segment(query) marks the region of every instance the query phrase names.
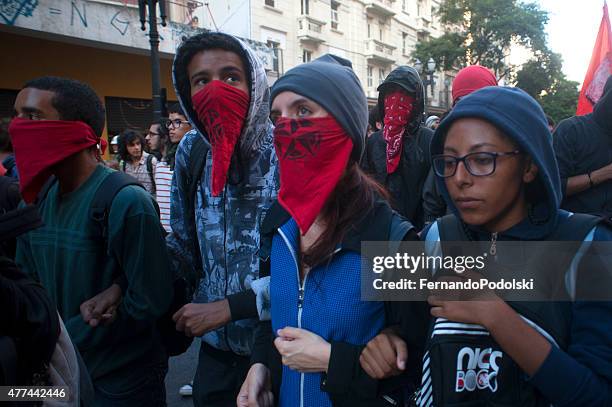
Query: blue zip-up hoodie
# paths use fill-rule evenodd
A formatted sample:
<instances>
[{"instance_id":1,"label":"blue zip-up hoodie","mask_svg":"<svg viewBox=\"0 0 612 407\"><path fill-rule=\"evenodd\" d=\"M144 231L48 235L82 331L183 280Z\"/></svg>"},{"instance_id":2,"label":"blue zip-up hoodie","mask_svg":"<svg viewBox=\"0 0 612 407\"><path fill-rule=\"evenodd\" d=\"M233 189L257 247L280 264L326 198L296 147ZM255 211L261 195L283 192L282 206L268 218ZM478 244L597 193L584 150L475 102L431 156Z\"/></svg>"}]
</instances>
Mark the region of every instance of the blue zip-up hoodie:
<instances>
[{"instance_id":1,"label":"blue zip-up hoodie","mask_svg":"<svg viewBox=\"0 0 612 407\"><path fill-rule=\"evenodd\" d=\"M296 221L291 218L275 234L272 241L270 295L273 332L288 326L303 328L320 336L327 341L343 342L355 345L366 345L385 325L384 303L380 302L367 302L361 300L361 255L357 252L338 248L330 262L314 267L301 283L299 273L298 260L300 233ZM283 365L280 399L280 406L315 406L319 407L332 406L329 395L321 390L322 373L299 373Z\"/></svg>"},{"instance_id":2,"label":"blue zip-up hoodie","mask_svg":"<svg viewBox=\"0 0 612 407\"><path fill-rule=\"evenodd\" d=\"M536 101L520 89L505 87L488 87L475 92L461 100L436 130L431 146L431 155L441 154L446 134L452 124L460 118L480 118L490 122L519 144L520 148L532 157L539 170L537 182L538 188L542 193L530 216L511 228L498 234L497 240L544 240L572 214L559 209L562 198L559 172L544 112ZM568 348L564 350L554 346L540 368L529 380L554 407L571 406L612 406L612 302L575 302L572 307L571 337ZM589 234L593 241L612 241L612 231L606 226L598 226ZM451 199L443 179L437 177L436 182L449 207L456 216L460 215ZM439 239L437 221L422 233L427 241ZM481 228L468 226L478 240L490 240L492 235Z\"/></svg>"}]
</instances>

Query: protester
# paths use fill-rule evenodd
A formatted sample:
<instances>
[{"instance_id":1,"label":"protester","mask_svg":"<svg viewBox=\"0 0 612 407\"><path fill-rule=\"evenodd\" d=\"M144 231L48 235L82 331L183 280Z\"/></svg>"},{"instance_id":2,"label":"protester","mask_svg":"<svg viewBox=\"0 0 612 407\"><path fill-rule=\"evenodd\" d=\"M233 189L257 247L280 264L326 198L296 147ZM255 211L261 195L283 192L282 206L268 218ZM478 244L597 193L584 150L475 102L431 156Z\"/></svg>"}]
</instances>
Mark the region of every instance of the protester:
<instances>
[{"instance_id":1,"label":"protester","mask_svg":"<svg viewBox=\"0 0 612 407\"><path fill-rule=\"evenodd\" d=\"M272 88L272 116L276 117L274 141L280 168L281 187L278 200L268 212L261 230L262 252L269 256L271 319L253 354L254 363L237 399L238 406L250 405L260 398L270 398L266 380L277 371L280 359L268 358L270 352L279 352L284 366L280 375L270 378L280 385L279 405L335 406L387 405L394 397L379 398L372 381L364 383L354 371L361 348L385 326L385 311L383 302L365 302L361 300L361 236L369 236L374 240L418 239L413 226L394 213L385 200L386 193L382 187L362 172L358 165L365 147L367 102L361 86L348 61L332 55L326 55L312 62L295 67L278 80ZM275 349L270 350L273 333ZM311 78L320 78L316 85Z\"/></svg>"},{"instance_id":2,"label":"protester","mask_svg":"<svg viewBox=\"0 0 612 407\"><path fill-rule=\"evenodd\" d=\"M181 107L178 103L174 103L168 107L169 118L166 123L166 127L169 132L170 140L173 144L178 145L186 133L192 129L192 127Z\"/></svg>"},{"instance_id":3,"label":"protester","mask_svg":"<svg viewBox=\"0 0 612 407\"><path fill-rule=\"evenodd\" d=\"M17 169L15 163L12 146L8 130L10 122L10 118L2 118L0 121L0 175L5 175L14 179L18 179Z\"/></svg>"},{"instance_id":4,"label":"protester","mask_svg":"<svg viewBox=\"0 0 612 407\"><path fill-rule=\"evenodd\" d=\"M381 130L383 126L382 123L379 111L378 106L373 106L369 111L368 119L368 123L367 136L369 137L375 132Z\"/></svg>"},{"instance_id":5,"label":"protester","mask_svg":"<svg viewBox=\"0 0 612 407\"><path fill-rule=\"evenodd\" d=\"M155 156L144 151L145 141L144 137L136 130L127 129L121 135L119 141L119 148L120 166L121 170L127 174L132 176L140 182L151 195L155 196L156 190L154 175L157 162Z\"/></svg>"},{"instance_id":6,"label":"protester","mask_svg":"<svg viewBox=\"0 0 612 407\"><path fill-rule=\"evenodd\" d=\"M435 321L431 329L424 360L422 386L417 402L419 406L437 406L474 404L507 405L608 406L612 400L612 302L572 301L568 292L567 302L506 302L491 291L477 294L472 300L452 301L441 295L433 295L428 298ZM504 241L611 240L612 230L594 217L573 215L560 209L561 185L545 115L536 101L520 89L488 86L461 100L437 130L431 145L432 159L440 189L453 213L431 224L421 235L429 242L480 241L488 245L497 265L505 266L507 274L516 263L515 252L497 247L496 242ZM563 264L554 264L568 287L580 284L580 277L585 271L580 253L575 256L566 256ZM485 370L470 378L459 371L466 365L463 357L464 349L481 351L477 367L466 368ZM606 264L607 269L597 270L603 285L611 267ZM391 346L378 346L378 354L395 353ZM566 272L577 261L577 273ZM370 360L385 361L374 354Z\"/></svg>"},{"instance_id":7,"label":"protester","mask_svg":"<svg viewBox=\"0 0 612 407\"><path fill-rule=\"evenodd\" d=\"M497 86L498 84L496 77L489 68L479 65L470 65L460 70L453 80L451 87L451 91L453 106L459 102L464 97L475 91L488 86Z\"/></svg>"},{"instance_id":8,"label":"protester","mask_svg":"<svg viewBox=\"0 0 612 407\"><path fill-rule=\"evenodd\" d=\"M96 406L165 406L164 376L167 370L167 359L155 329L155 320L165 312L171 300L172 279L163 235L152 197L140 186L132 184L131 179L102 165L99 149L105 116L102 104L95 92L86 84L69 79L53 77L42 77L28 82L17 96L15 104L16 117L11 124L10 131L20 176L20 187L25 203L37 200L44 226L18 237L16 261L22 270L41 282L57 307L71 337L81 353L94 383ZM125 281L123 299L113 316L113 325L90 326L89 319L81 317L82 303L108 288L121 276ZM101 209L94 205L101 196L109 204ZM113 187L127 178L128 182L110 192L109 185ZM86 311L96 308L95 300L85 305ZM90 318L103 319L100 315L93 313Z\"/></svg>"},{"instance_id":9,"label":"protester","mask_svg":"<svg viewBox=\"0 0 612 407\"><path fill-rule=\"evenodd\" d=\"M391 72L379 87L378 107L384 122L384 129L373 134L367 141L366 154L362 162L363 169L387 188L391 195L391 204L395 210L420 229L423 225L422 191L425 180L430 169L429 152L429 144L432 132L423 125L423 115L425 108L423 84L416 69L406 66L400 66Z\"/></svg>"},{"instance_id":10,"label":"protester","mask_svg":"<svg viewBox=\"0 0 612 407\"><path fill-rule=\"evenodd\" d=\"M610 152L610 136L612 129L612 76L606 80L603 95L595 105L592 113L582 116L577 116L561 121L558 125L553 137L553 143L561 177L563 195L562 208L573 212L586 213L604 216L609 219L612 215L612 159Z\"/></svg>"},{"instance_id":11,"label":"protester","mask_svg":"<svg viewBox=\"0 0 612 407\"><path fill-rule=\"evenodd\" d=\"M154 179L156 187L156 198L160 211L160 220L167 233L171 232L170 221L171 191L171 187L177 143L171 141L168 130L165 125L167 121L163 120L158 123L154 123L150 127L146 140L152 154L158 154L159 158L155 168Z\"/></svg>"},{"instance_id":12,"label":"protester","mask_svg":"<svg viewBox=\"0 0 612 407\"><path fill-rule=\"evenodd\" d=\"M435 131L435 130L438 126L440 122L440 118L438 116L432 115L428 117L425 122L425 126L430 129Z\"/></svg>"},{"instance_id":13,"label":"protester","mask_svg":"<svg viewBox=\"0 0 612 407\"><path fill-rule=\"evenodd\" d=\"M119 137L120 136L116 135L111 138L110 147L110 152L111 158L105 162L108 167L118 171L120 170L119 147Z\"/></svg>"},{"instance_id":14,"label":"protester","mask_svg":"<svg viewBox=\"0 0 612 407\"><path fill-rule=\"evenodd\" d=\"M480 65L471 65L460 70L456 76L452 83L452 90L453 106L462 98L479 89L489 86L497 86L497 81L493 73L487 68ZM423 190L423 206L425 221L426 225L432 222L436 219L447 214L448 209L445 201L438 189L435 180L435 175L432 168L427 177ZM443 115L443 120L452 110L452 109Z\"/></svg>"},{"instance_id":15,"label":"protester","mask_svg":"<svg viewBox=\"0 0 612 407\"><path fill-rule=\"evenodd\" d=\"M238 391L248 369L254 329L258 316L253 282L258 276L259 229L263 215L276 197L278 182L275 175L277 162L272 143L272 125L269 119L269 92L265 70L260 60L251 49L235 37L220 33L203 33L187 39L177 50L173 68L176 92L187 117L197 131L188 132L179 145L176 155L171 197L171 233L168 237L168 246L177 267L201 271L202 277L192 304L185 305L175 316L177 329L195 337L202 337L198 366L193 387L194 405L199 406L234 406Z\"/></svg>"}]
</instances>

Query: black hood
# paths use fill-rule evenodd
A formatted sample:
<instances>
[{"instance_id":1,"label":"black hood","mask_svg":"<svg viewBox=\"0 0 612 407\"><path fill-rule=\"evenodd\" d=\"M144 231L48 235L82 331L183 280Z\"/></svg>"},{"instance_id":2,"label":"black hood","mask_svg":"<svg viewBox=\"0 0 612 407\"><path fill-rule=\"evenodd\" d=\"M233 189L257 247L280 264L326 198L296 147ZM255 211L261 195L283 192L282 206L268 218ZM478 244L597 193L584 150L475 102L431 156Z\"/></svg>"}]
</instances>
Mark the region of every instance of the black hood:
<instances>
[{"instance_id":1,"label":"black hood","mask_svg":"<svg viewBox=\"0 0 612 407\"><path fill-rule=\"evenodd\" d=\"M601 97L594 107L593 112L593 117L597 124L604 129L608 130L608 131L612 130L612 75L607 80Z\"/></svg>"},{"instance_id":2,"label":"black hood","mask_svg":"<svg viewBox=\"0 0 612 407\"><path fill-rule=\"evenodd\" d=\"M424 96L424 90L422 81L416 69L408 66L400 66L392 71L379 86L377 89L379 93L378 98L378 108L382 118L384 118L384 98L387 91L392 85L398 85L409 94L415 97L416 101L415 105L416 110L412 120L407 127L409 134L415 134L418 130L424 120L425 103Z\"/></svg>"}]
</instances>

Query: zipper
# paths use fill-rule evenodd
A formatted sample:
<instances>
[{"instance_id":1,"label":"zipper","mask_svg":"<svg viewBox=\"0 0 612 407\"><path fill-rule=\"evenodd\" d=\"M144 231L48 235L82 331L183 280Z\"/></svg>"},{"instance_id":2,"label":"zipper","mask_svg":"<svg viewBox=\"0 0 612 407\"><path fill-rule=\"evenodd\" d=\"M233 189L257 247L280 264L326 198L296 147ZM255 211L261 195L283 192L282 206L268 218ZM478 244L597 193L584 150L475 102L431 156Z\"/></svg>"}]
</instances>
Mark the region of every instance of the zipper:
<instances>
[{"instance_id":1,"label":"zipper","mask_svg":"<svg viewBox=\"0 0 612 407\"><path fill-rule=\"evenodd\" d=\"M498 234L499 233L495 232L491 234L491 244L489 252L492 256L496 256L497 250L496 244L497 240Z\"/></svg>"},{"instance_id":2,"label":"zipper","mask_svg":"<svg viewBox=\"0 0 612 407\"><path fill-rule=\"evenodd\" d=\"M302 315L304 302L305 290L305 286L307 278L307 274L304 278L302 282L299 271L299 266L296 254L294 250L287 237L281 229L282 228L278 228L278 232L284 241L290 252L293 258L296 269L298 285L298 298L297 307L298 305L297 320L298 328L302 328ZM300 373L300 390L299 394L300 400L300 407L304 407L304 373Z\"/></svg>"}]
</instances>

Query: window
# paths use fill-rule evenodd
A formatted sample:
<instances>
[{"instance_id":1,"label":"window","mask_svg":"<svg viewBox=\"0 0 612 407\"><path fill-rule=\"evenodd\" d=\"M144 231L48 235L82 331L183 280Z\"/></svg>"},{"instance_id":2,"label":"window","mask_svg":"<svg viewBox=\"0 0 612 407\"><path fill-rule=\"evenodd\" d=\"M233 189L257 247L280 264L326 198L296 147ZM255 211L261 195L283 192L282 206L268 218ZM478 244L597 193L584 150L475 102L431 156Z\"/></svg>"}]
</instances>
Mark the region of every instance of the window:
<instances>
[{"instance_id":1,"label":"window","mask_svg":"<svg viewBox=\"0 0 612 407\"><path fill-rule=\"evenodd\" d=\"M280 51L280 43L270 40L268 40L267 43L268 46L273 49L273 71L276 72L280 72L279 67L280 69L280 63L279 59L280 55L279 49Z\"/></svg>"},{"instance_id":2,"label":"window","mask_svg":"<svg viewBox=\"0 0 612 407\"><path fill-rule=\"evenodd\" d=\"M332 1L331 4L331 28L336 30L338 29L339 21L338 17L339 3Z\"/></svg>"},{"instance_id":3,"label":"window","mask_svg":"<svg viewBox=\"0 0 612 407\"><path fill-rule=\"evenodd\" d=\"M386 78L386 74L385 69L381 68L379 68L379 84L382 84L385 78Z\"/></svg>"},{"instance_id":4,"label":"window","mask_svg":"<svg viewBox=\"0 0 612 407\"><path fill-rule=\"evenodd\" d=\"M311 61L312 57L312 51L304 50L303 51L303 57L302 59L304 63L309 62Z\"/></svg>"},{"instance_id":5,"label":"window","mask_svg":"<svg viewBox=\"0 0 612 407\"><path fill-rule=\"evenodd\" d=\"M265 5L271 7L275 7L275 0L265 0Z\"/></svg>"},{"instance_id":6,"label":"window","mask_svg":"<svg viewBox=\"0 0 612 407\"><path fill-rule=\"evenodd\" d=\"M417 16L421 17L422 6L422 2L421 0L417 0Z\"/></svg>"},{"instance_id":7,"label":"window","mask_svg":"<svg viewBox=\"0 0 612 407\"><path fill-rule=\"evenodd\" d=\"M407 52L407 40L408 34L404 32L402 32L402 54L404 55L408 55Z\"/></svg>"},{"instance_id":8,"label":"window","mask_svg":"<svg viewBox=\"0 0 612 407\"><path fill-rule=\"evenodd\" d=\"M301 0L301 14L304 15L308 15L309 13L309 0Z\"/></svg>"},{"instance_id":9,"label":"window","mask_svg":"<svg viewBox=\"0 0 612 407\"><path fill-rule=\"evenodd\" d=\"M371 24L369 21L367 24L367 37L370 38L371 38Z\"/></svg>"},{"instance_id":10,"label":"window","mask_svg":"<svg viewBox=\"0 0 612 407\"><path fill-rule=\"evenodd\" d=\"M407 12L407 2L406 0L402 0L402 10L403 12Z\"/></svg>"},{"instance_id":11,"label":"window","mask_svg":"<svg viewBox=\"0 0 612 407\"><path fill-rule=\"evenodd\" d=\"M367 85L368 87L372 87L373 85L373 68L372 66L368 66L367 69Z\"/></svg>"},{"instance_id":12,"label":"window","mask_svg":"<svg viewBox=\"0 0 612 407\"><path fill-rule=\"evenodd\" d=\"M383 39L383 30L382 26L379 26L379 39L382 43Z\"/></svg>"}]
</instances>

